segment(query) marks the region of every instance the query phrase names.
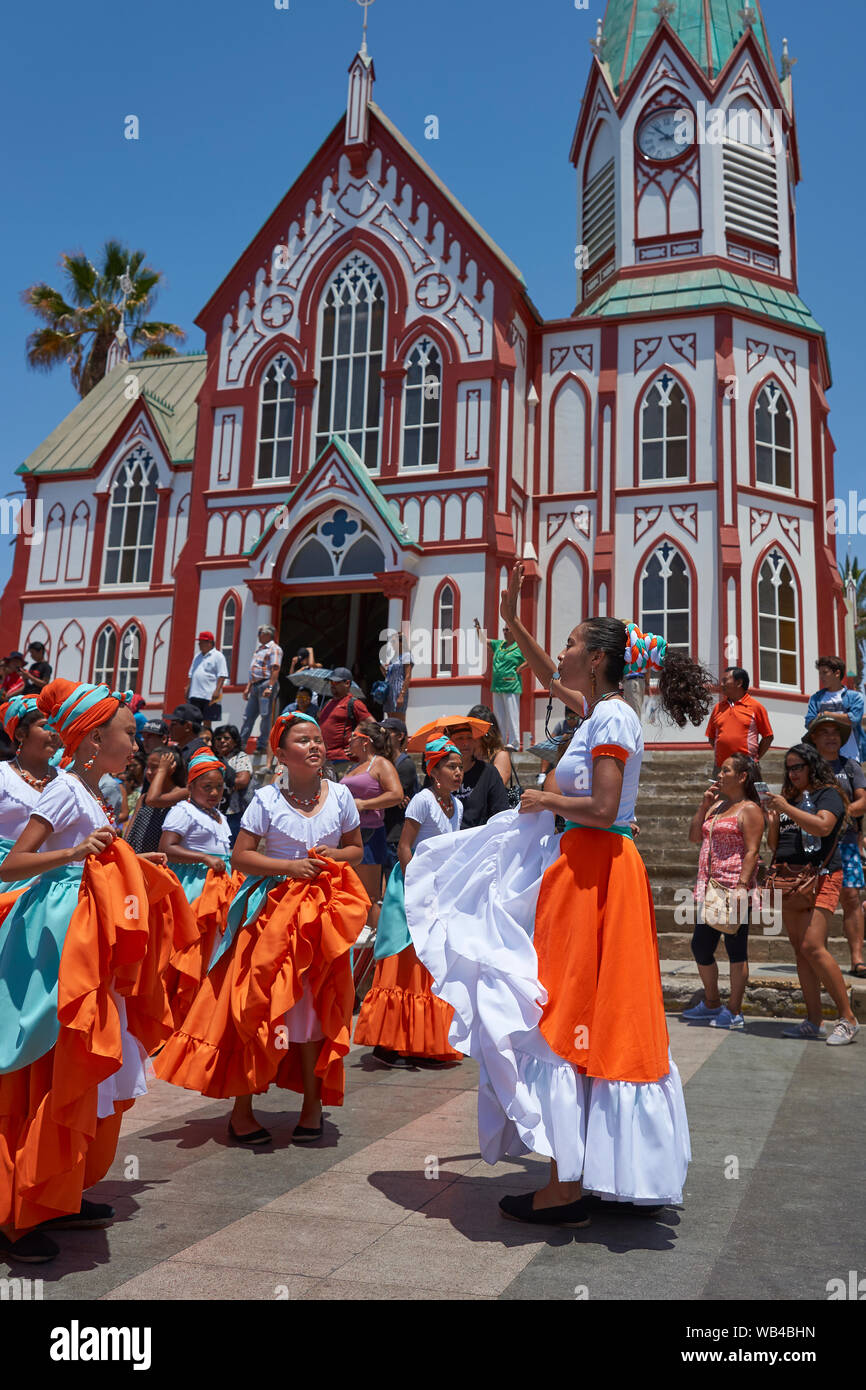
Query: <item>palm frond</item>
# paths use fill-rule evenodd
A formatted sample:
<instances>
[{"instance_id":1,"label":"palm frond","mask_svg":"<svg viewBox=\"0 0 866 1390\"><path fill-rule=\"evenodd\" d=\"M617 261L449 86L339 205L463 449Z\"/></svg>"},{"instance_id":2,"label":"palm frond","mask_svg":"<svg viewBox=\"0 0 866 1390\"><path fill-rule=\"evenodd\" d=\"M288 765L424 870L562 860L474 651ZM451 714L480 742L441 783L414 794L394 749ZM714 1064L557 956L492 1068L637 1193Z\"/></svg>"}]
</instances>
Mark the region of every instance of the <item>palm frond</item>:
<instances>
[{"instance_id":1,"label":"palm frond","mask_svg":"<svg viewBox=\"0 0 866 1390\"><path fill-rule=\"evenodd\" d=\"M171 338L180 343L186 340L187 334L177 325L156 320L135 324L131 334L132 341L137 344L144 343L161 343Z\"/></svg>"}]
</instances>

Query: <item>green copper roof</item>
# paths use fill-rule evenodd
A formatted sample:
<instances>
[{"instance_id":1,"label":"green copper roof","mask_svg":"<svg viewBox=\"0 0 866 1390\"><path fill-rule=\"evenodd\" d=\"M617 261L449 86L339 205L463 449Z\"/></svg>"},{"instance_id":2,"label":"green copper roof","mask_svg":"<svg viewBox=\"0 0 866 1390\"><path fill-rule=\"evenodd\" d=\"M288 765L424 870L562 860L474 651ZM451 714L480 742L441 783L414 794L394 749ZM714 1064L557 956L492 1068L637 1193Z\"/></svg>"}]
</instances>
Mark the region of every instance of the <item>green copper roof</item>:
<instances>
[{"instance_id":1,"label":"green copper roof","mask_svg":"<svg viewBox=\"0 0 866 1390\"><path fill-rule=\"evenodd\" d=\"M744 8L744 0L671 0L672 7L668 22L696 60L708 75L716 76L724 66L745 31L740 13ZM603 26L604 59L609 68L615 89L619 92L637 65L659 25L659 0L608 0ZM757 41L772 63L771 53L758 0L752 0L751 8L757 12L753 28Z\"/></svg>"},{"instance_id":2,"label":"green copper roof","mask_svg":"<svg viewBox=\"0 0 866 1390\"><path fill-rule=\"evenodd\" d=\"M175 463L192 462L197 418L197 396L205 377L207 358L202 352L120 363L89 392L17 469L18 474L56 474L85 471L95 465L122 422L136 406L137 398L128 394L136 388L128 380L130 375L137 377L138 396L146 402L169 457Z\"/></svg>"},{"instance_id":3,"label":"green copper roof","mask_svg":"<svg viewBox=\"0 0 866 1390\"><path fill-rule=\"evenodd\" d=\"M741 309L771 320L818 334L824 333L803 301L795 293L717 268L709 268L647 277L619 278L586 306L578 311L578 317L620 317L648 313L661 316L702 307Z\"/></svg>"},{"instance_id":4,"label":"green copper roof","mask_svg":"<svg viewBox=\"0 0 866 1390\"><path fill-rule=\"evenodd\" d=\"M277 504L270 513L262 532L243 553L248 557L257 550L286 512L290 516L296 499L309 480L310 474L318 468L326 454L334 450L346 464L362 492L367 496L402 548L420 549L418 543L371 478L369 471L351 445L338 436L332 435L321 451L312 467L292 490L284 503Z\"/></svg>"}]
</instances>

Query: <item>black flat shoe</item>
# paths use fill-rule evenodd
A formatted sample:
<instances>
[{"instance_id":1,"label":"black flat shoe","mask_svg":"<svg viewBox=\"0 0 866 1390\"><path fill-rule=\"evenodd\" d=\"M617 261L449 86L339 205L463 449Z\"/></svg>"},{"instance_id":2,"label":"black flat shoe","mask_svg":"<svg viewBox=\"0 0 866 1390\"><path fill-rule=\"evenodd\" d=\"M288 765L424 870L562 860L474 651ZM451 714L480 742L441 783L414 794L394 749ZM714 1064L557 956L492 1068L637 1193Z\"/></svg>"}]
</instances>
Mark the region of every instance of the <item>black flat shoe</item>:
<instances>
[{"instance_id":1,"label":"black flat shoe","mask_svg":"<svg viewBox=\"0 0 866 1390\"><path fill-rule=\"evenodd\" d=\"M533 1193L524 1193L513 1196L506 1196L500 1201L499 1206L502 1216L508 1219L535 1225L556 1225L568 1228L586 1228L592 1223L584 1199L579 1199L569 1204L537 1210L533 1208Z\"/></svg>"},{"instance_id":2,"label":"black flat shoe","mask_svg":"<svg viewBox=\"0 0 866 1390\"><path fill-rule=\"evenodd\" d=\"M292 1134L292 1141L296 1143L311 1143L315 1142L323 1137L323 1128L324 1122L323 1118L318 1127L305 1127L298 1124Z\"/></svg>"},{"instance_id":3,"label":"black flat shoe","mask_svg":"<svg viewBox=\"0 0 866 1390\"><path fill-rule=\"evenodd\" d=\"M96 1203L83 1198L79 1212L60 1216L41 1223L41 1229L84 1229L104 1227L111 1223L115 1215L115 1209L107 1203Z\"/></svg>"},{"instance_id":4,"label":"black flat shoe","mask_svg":"<svg viewBox=\"0 0 866 1390\"><path fill-rule=\"evenodd\" d=\"M652 1218L656 1217L665 1209L664 1204L644 1205L626 1200L606 1200L596 1195L585 1194L582 1200L591 1211L604 1212L613 1215L620 1215Z\"/></svg>"},{"instance_id":5,"label":"black flat shoe","mask_svg":"<svg viewBox=\"0 0 866 1390\"><path fill-rule=\"evenodd\" d=\"M437 1070L449 1068L460 1064L461 1059L457 1058L451 1059L419 1056L409 1059L414 1065L423 1069Z\"/></svg>"},{"instance_id":6,"label":"black flat shoe","mask_svg":"<svg viewBox=\"0 0 866 1390\"><path fill-rule=\"evenodd\" d=\"M59 1246L38 1230L32 1230L13 1243L0 1233L0 1258L8 1262L18 1262L34 1264L50 1262L59 1254Z\"/></svg>"},{"instance_id":7,"label":"black flat shoe","mask_svg":"<svg viewBox=\"0 0 866 1390\"><path fill-rule=\"evenodd\" d=\"M377 1046L373 1048L372 1055L377 1061L386 1066L396 1069L414 1069L415 1061L396 1052Z\"/></svg>"},{"instance_id":8,"label":"black flat shoe","mask_svg":"<svg viewBox=\"0 0 866 1390\"><path fill-rule=\"evenodd\" d=\"M241 1135L235 1132L231 1123L229 1121L228 1131L230 1139L236 1143L243 1146L256 1146L263 1145L270 1142L272 1137L270 1132L263 1128L261 1128L248 1134Z\"/></svg>"}]
</instances>

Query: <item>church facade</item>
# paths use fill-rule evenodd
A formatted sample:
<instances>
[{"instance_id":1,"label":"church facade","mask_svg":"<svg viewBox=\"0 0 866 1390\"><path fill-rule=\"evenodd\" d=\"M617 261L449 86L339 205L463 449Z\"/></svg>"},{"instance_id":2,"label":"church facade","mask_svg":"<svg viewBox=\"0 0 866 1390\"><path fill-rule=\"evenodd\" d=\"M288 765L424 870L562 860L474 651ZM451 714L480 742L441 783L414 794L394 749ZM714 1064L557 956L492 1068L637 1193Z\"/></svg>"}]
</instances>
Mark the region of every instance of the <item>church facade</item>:
<instances>
[{"instance_id":1,"label":"church facade","mask_svg":"<svg viewBox=\"0 0 866 1390\"><path fill-rule=\"evenodd\" d=\"M783 745L799 736L818 653L843 651L844 597L826 517L833 491L833 445L827 423L830 376L824 334L797 293L795 190L800 175L789 58L776 69L760 10L725 0L608 0L570 153L577 177L576 308L559 320L541 319L518 268L464 209L372 99L374 68L364 46L350 68L347 112L198 315L205 351L154 362L120 361L20 468L29 501L43 517L40 545L21 537L0 612L7 643L45 642L57 674L136 688L155 711L181 700L199 629L212 629L230 667L223 709L237 723L258 625L273 623L288 654L311 642L323 664L348 664L368 686L387 632L405 627L416 660L410 722L461 712L489 696L489 672L472 621L499 635L498 595L515 557L525 561L524 617L554 655L575 623L594 612L632 618L712 666L744 665ZM653 742L700 742L700 733L660 725L648 700L645 733ZM521 729L534 740L543 724L546 692L524 693Z\"/></svg>"}]
</instances>

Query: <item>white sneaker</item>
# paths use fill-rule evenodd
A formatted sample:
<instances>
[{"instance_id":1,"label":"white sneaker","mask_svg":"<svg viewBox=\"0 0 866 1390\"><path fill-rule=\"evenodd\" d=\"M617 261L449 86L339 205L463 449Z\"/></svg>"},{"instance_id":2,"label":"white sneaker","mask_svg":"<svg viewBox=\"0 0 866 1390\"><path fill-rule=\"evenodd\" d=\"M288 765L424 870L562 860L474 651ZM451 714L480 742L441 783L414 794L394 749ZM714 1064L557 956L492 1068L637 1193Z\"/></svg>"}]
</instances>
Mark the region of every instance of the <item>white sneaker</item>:
<instances>
[{"instance_id":1,"label":"white sneaker","mask_svg":"<svg viewBox=\"0 0 866 1390\"><path fill-rule=\"evenodd\" d=\"M827 1045L840 1046L852 1043L861 1027L856 1023L851 1023L840 1018L830 1035L826 1040Z\"/></svg>"}]
</instances>

